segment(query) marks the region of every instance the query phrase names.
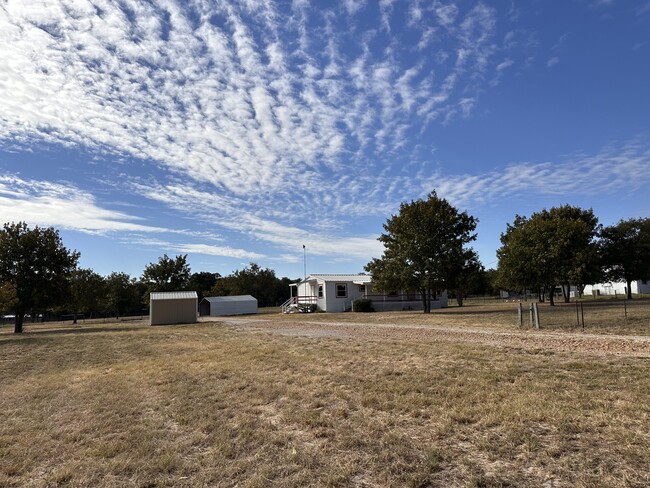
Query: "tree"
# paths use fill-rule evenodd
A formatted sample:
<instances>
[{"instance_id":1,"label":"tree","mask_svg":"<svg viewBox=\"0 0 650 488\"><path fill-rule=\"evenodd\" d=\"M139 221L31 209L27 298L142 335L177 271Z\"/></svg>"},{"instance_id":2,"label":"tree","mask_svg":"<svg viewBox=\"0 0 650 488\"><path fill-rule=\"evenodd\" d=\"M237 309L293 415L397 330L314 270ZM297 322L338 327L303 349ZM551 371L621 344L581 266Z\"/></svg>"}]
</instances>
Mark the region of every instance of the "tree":
<instances>
[{"instance_id":1,"label":"tree","mask_svg":"<svg viewBox=\"0 0 650 488\"><path fill-rule=\"evenodd\" d=\"M197 292L199 302L209 293L221 276L219 273L202 272L192 273L187 284L188 289L192 290Z\"/></svg>"},{"instance_id":2,"label":"tree","mask_svg":"<svg viewBox=\"0 0 650 488\"><path fill-rule=\"evenodd\" d=\"M69 278L77 264L79 253L65 248L57 231L52 228L42 228L37 226L30 230L25 222L18 223L5 223L0 235L0 282L4 291L1 295L5 297L5 306L15 314L15 333L22 333L24 314L36 308L44 309L65 300L69 289Z\"/></svg>"},{"instance_id":3,"label":"tree","mask_svg":"<svg viewBox=\"0 0 650 488\"><path fill-rule=\"evenodd\" d=\"M566 205L534 213L529 218L517 216L512 225L508 224L505 233L501 235L502 246L497 252L499 263L498 271L500 285L506 288L523 290L528 289L538 290L542 301L545 293L549 293L550 304L554 306L554 294L556 286L562 285L565 301L569 301L568 285L573 284L584 287L598 271L597 250L595 239L599 229L598 220L591 209L587 210Z\"/></svg>"},{"instance_id":4,"label":"tree","mask_svg":"<svg viewBox=\"0 0 650 488\"><path fill-rule=\"evenodd\" d=\"M431 296L436 290L451 289L455 283L455 272L464 266L468 251L464 246L477 238L474 232L478 220L464 212L460 212L445 200L438 197L434 190L426 200L418 200L400 204L399 215L394 215L383 225L385 232L378 239L383 243L385 249L381 258L376 258L366 265L365 269L372 274L374 283L378 290L389 291L393 290L418 291L422 297L424 313L431 313Z\"/></svg>"},{"instance_id":5,"label":"tree","mask_svg":"<svg viewBox=\"0 0 650 488\"><path fill-rule=\"evenodd\" d=\"M186 290L188 286L190 278L190 268L187 262L187 255L178 255L173 259L164 254L157 262L148 264L145 268L142 277L142 282L148 285L148 292L180 291Z\"/></svg>"},{"instance_id":6,"label":"tree","mask_svg":"<svg viewBox=\"0 0 650 488\"><path fill-rule=\"evenodd\" d=\"M260 307L275 306L277 301L278 280L273 270L268 268L263 269L257 263L251 263L242 270L235 270L231 275L218 279L211 291L212 295L221 296L244 295L249 294L256 298Z\"/></svg>"},{"instance_id":7,"label":"tree","mask_svg":"<svg viewBox=\"0 0 650 488\"><path fill-rule=\"evenodd\" d=\"M608 279L612 281L624 280L627 285L627 298L631 300L631 281L650 278L650 218L638 219L621 220L618 224L603 228L601 234L600 249L604 271Z\"/></svg>"},{"instance_id":8,"label":"tree","mask_svg":"<svg viewBox=\"0 0 650 488\"><path fill-rule=\"evenodd\" d=\"M462 259L455 265L449 290L454 293L458 306L463 306L464 300L469 293L475 293L483 287L483 277L484 269L478 257L473 249L468 249L464 254Z\"/></svg>"},{"instance_id":9,"label":"tree","mask_svg":"<svg viewBox=\"0 0 650 488\"><path fill-rule=\"evenodd\" d=\"M105 291L105 282L103 277L90 269L81 268L73 271L71 277L70 301L69 305L72 309L73 315L73 323L77 323L77 313L91 314L100 310Z\"/></svg>"},{"instance_id":10,"label":"tree","mask_svg":"<svg viewBox=\"0 0 650 488\"><path fill-rule=\"evenodd\" d=\"M132 312L141 311L143 306L143 297L145 294L145 285L131 278L129 274L121 272L113 272L105 278L106 302L107 308L118 318L127 313Z\"/></svg>"}]
</instances>

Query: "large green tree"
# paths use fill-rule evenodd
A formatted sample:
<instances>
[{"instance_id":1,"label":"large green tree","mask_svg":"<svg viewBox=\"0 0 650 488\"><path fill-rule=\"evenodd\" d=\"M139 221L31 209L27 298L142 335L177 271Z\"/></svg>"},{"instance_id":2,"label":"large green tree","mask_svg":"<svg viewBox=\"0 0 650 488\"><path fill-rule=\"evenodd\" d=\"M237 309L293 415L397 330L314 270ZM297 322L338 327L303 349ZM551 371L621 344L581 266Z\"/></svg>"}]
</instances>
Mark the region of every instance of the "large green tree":
<instances>
[{"instance_id":1,"label":"large green tree","mask_svg":"<svg viewBox=\"0 0 650 488\"><path fill-rule=\"evenodd\" d=\"M69 279L77 264L79 254L64 247L58 231L52 228L42 228L37 226L33 229L29 228L25 222L6 223L0 233L0 282L3 291L0 295L6 298L4 306L15 314L15 333L23 332L23 320L26 313L38 309L43 310L66 300L69 289Z\"/></svg>"},{"instance_id":2,"label":"large green tree","mask_svg":"<svg viewBox=\"0 0 650 488\"><path fill-rule=\"evenodd\" d=\"M165 254L157 262L148 264L145 268L141 279L148 287L148 292L182 291L187 289L189 285L190 275L190 268L187 262L187 255L179 255L172 259Z\"/></svg>"},{"instance_id":3,"label":"large green tree","mask_svg":"<svg viewBox=\"0 0 650 488\"><path fill-rule=\"evenodd\" d=\"M504 288L521 290L526 289L535 290L540 293L540 300L548 292L551 305L554 305L554 293L556 286L561 285L565 291L565 301L569 300L568 285L573 284L581 287L593 281L598 272L597 248L595 239L599 230L598 221L592 211L566 205L534 213L529 218L517 216L512 224L508 224L506 232L501 235L502 247L496 252L499 259L499 282Z\"/></svg>"},{"instance_id":4,"label":"large green tree","mask_svg":"<svg viewBox=\"0 0 650 488\"><path fill-rule=\"evenodd\" d=\"M388 291L392 290L417 291L422 297L424 314L431 311L431 297L437 290L452 289L457 282L457 271L464 268L468 257L467 244L477 238L474 232L478 220L464 212L460 212L446 200L438 197L434 190L425 201L421 199L400 205L399 213L391 217L383 226L385 231L378 239L383 243L385 249L381 258L376 258L366 265L365 269L372 274L374 283L378 290Z\"/></svg>"},{"instance_id":5,"label":"large green tree","mask_svg":"<svg viewBox=\"0 0 650 488\"><path fill-rule=\"evenodd\" d=\"M615 225L602 228L600 244L603 268L608 279L615 281L624 280L627 285L627 298L632 299L631 286L631 281L650 278L650 218L636 219L622 220Z\"/></svg>"}]
</instances>

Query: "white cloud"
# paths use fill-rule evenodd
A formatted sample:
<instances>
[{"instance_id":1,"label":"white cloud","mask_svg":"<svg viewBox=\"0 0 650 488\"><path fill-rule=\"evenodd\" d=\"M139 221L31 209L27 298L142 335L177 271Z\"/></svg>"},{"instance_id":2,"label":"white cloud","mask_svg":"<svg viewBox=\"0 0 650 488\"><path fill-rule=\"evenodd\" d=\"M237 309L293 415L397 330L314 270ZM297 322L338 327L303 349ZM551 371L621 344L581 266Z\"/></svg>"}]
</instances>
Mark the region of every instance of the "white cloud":
<instances>
[{"instance_id":1,"label":"white cloud","mask_svg":"<svg viewBox=\"0 0 650 488\"><path fill-rule=\"evenodd\" d=\"M100 207L92 195L79 189L75 186L43 181L27 180L14 176L0 176L0 214L5 222L25 221L31 225L51 226L91 233L122 232L167 232L167 229L137 223L142 219L125 213Z\"/></svg>"},{"instance_id":2,"label":"white cloud","mask_svg":"<svg viewBox=\"0 0 650 488\"><path fill-rule=\"evenodd\" d=\"M233 258L256 260L267 257L265 255L226 246L218 246L206 244L188 243L181 243L145 237L131 237L123 240L130 245L134 245L133 244L150 248L154 248L162 252L189 254L195 254Z\"/></svg>"},{"instance_id":3,"label":"white cloud","mask_svg":"<svg viewBox=\"0 0 650 488\"><path fill-rule=\"evenodd\" d=\"M307 245L312 253L318 255L344 255L357 258L365 258L381 254L381 246L374 236L348 236L326 232L328 224L316 221L311 225L309 215L301 214L297 218L301 226L292 225L286 217L292 213L283 211L277 216L285 220L275 220L268 218L261 218L256 212L245 209L236 202L213 193L189 189L176 185L149 185L135 185L134 189L148 198L158 201L181 212L189 213L218 228L226 229L259 241L265 242L283 249L296 248ZM316 215L319 209L315 209Z\"/></svg>"},{"instance_id":4,"label":"white cloud","mask_svg":"<svg viewBox=\"0 0 650 488\"><path fill-rule=\"evenodd\" d=\"M552 57L547 61L546 65L550 68L554 66L560 62L559 57Z\"/></svg>"},{"instance_id":5,"label":"white cloud","mask_svg":"<svg viewBox=\"0 0 650 488\"><path fill-rule=\"evenodd\" d=\"M254 1L184 2L179 0L112 2L105 0L63 0L31 1L7 0L0 11L0 93L12 95L0 97L0 144L7 147L25 142L77 145L106 154L140 158L142 176L127 188L180 212L209 216L216 228L231 230L283 249L307 243L315 254L366 257L380 249L374 235L350 238L343 229L357 218L385 216L402 201L426 195L440 181L450 195L462 195L462 178L447 177L422 185L420 175L431 174L431 157L411 158L419 143L432 148L430 126L450 123L473 114L488 86L508 75L515 58L506 50L519 46L514 34L497 35L497 11L482 1L468 8L454 2L412 0L407 7L393 0L346 0L337 7L316 8L304 0L288 2ZM175 232L150 226L128 214L103 208L90 194L77 188L70 194L40 187L1 197L14 214L43 219L41 223L94 232ZM202 243L181 245L208 253L240 253L242 258L251 255L248 251ZM67 219L51 209L82 208L82 220ZM467 179L485 187L482 177L471 176Z\"/></svg>"},{"instance_id":6,"label":"white cloud","mask_svg":"<svg viewBox=\"0 0 650 488\"><path fill-rule=\"evenodd\" d=\"M0 176L0 212L5 222L15 222L24 221L31 225L49 226L91 234L120 235L122 240L128 243L154 247L165 251L251 259L258 259L265 256L258 253L230 247L211 244L215 239L215 235L204 232L193 232L183 229L161 228L140 223L143 219L126 213L103 208L97 204L95 197L71 184L67 184L23 179L17 176L6 176ZM152 233L156 235L168 234L176 236L191 237L205 242L199 243L182 243L163 240L158 237L151 237Z\"/></svg>"},{"instance_id":7,"label":"white cloud","mask_svg":"<svg viewBox=\"0 0 650 488\"><path fill-rule=\"evenodd\" d=\"M435 187L440 195L449 199L458 205L470 205L477 206L505 201L523 196L546 195L588 196L609 195L621 190L633 191L650 185L650 174L647 170L650 165L650 148L645 140L638 139L619 146L608 146L595 155L576 155L559 162L522 163L509 165L502 169L486 173L454 175L435 175L425 182L424 188Z\"/></svg>"},{"instance_id":8,"label":"white cloud","mask_svg":"<svg viewBox=\"0 0 650 488\"><path fill-rule=\"evenodd\" d=\"M513 60L508 58L507 58L496 66L496 70L498 71L502 71L508 68L514 64Z\"/></svg>"},{"instance_id":9,"label":"white cloud","mask_svg":"<svg viewBox=\"0 0 650 488\"><path fill-rule=\"evenodd\" d=\"M335 14L310 8L307 2L294 2L288 12L272 2L196 3L192 14L183 2L156 3L133 0L128 8L109 2L51 0L40 4L9 0L0 13L0 90L13 96L0 98L0 141L30 140L82 145L158 162L173 172L239 196L264 192L271 195L299 195L308 181L340 169L351 153L374 154L375 167L400 164L385 156L387 147L401 148L405 130L425 125L452 110L464 99L473 98L474 70L484 70L492 52L490 41L494 27L494 11L480 4L463 15L456 6L439 2L422 10L413 29L421 33L423 41L439 26L445 26L444 41L464 54L460 72L437 55L433 60L425 51L415 62L406 60L410 45L401 45L398 37L376 38L376 32L389 24L394 0L381 0L376 15L376 26L359 34L338 24ZM346 0L344 7L350 16L363 16L366 22L376 7L358 0ZM339 46L357 46L363 54L357 57L344 53ZM293 177L302 170L311 173L309 177ZM325 46L319 34L328 31ZM360 172L354 165L346 171ZM413 12L421 8L412 2Z\"/></svg>"}]
</instances>

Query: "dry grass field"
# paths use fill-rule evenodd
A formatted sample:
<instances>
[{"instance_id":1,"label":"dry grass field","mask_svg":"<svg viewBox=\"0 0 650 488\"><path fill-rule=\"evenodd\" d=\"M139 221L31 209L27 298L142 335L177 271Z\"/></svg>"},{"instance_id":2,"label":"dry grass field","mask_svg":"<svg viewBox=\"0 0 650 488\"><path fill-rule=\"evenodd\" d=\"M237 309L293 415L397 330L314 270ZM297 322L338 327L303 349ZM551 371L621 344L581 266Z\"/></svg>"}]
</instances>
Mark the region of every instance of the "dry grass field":
<instances>
[{"instance_id":1,"label":"dry grass field","mask_svg":"<svg viewBox=\"0 0 650 488\"><path fill-rule=\"evenodd\" d=\"M264 314L189 325L150 327L142 322L28 325L22 337L13 335L9 326L0 327L0 486L245 486L356 486L535 487L650 486L650 339L633 336L649 326L650 314L637 322L602 318L601 326L584 332L569 324L540 331L517 329L511 303L434 312L429 318L417 313L357 314Z\"/></svg>"}]
</instances>

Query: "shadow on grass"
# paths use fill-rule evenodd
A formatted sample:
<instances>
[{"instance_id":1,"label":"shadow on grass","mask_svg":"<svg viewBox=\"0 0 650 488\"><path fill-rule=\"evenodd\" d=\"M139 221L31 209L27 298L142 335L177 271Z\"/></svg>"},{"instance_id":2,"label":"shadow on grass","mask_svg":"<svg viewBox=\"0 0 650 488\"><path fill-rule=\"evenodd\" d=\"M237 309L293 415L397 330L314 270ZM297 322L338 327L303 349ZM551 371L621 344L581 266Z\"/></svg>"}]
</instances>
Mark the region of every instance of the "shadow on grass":
<instances>
[{"instance_id":1,"label":"shadow on grass","mask_svg":"<svg viewBox=\"0 0 650 488\"><path fill-rule=\"evenodd\" d=\"M63 328L51 329L32 329L28 326L25 327L22 334L13 334L13 324L11 330L7 330L4 334L0 334L0 337L4 336L18 339L23 338L27 339L31 337L56 335L65 334L78 334L97 333L133 331L151 327L149 324L142 324L122 325L110 327L111 326L71 326Z\"/></svg>"}]
</instances>

